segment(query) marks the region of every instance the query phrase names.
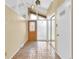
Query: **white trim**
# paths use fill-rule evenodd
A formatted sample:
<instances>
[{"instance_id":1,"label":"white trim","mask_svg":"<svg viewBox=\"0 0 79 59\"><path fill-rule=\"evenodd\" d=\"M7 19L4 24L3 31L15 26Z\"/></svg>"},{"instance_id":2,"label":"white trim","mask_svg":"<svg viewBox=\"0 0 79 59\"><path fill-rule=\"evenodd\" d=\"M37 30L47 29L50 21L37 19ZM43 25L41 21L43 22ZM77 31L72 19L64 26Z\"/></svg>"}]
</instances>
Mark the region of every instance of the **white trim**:
<instances>
[{"instance_id":1,"label":"white trim","mask_svg":"<svg viewBox=\"0 0 79 59\"><path fill-rule=\"evenodd\" d=\"M62 59L62 57L58 51L56 49L56 47L55 49L52 45L51 48L52 46L54 50L61 59ZM50 44L51 46L51 43Z\"/></svg>"},{"instance_id":2,"label":"white trim","mask_svg":"<svg viewBox=\"0 0 79 59\"><path fill-rule=\"evenodd\" d=\"M20 16L24 19L27 19L23 17L18 11L13 8L8 4L6 3L5 5L10 8L13 12Z\"/></svg>"},{"instance_id":3,"label":"white trim","mask_svg":"<svg viewBox=\"0 0 79 59\"><path fill-rule=\"evenodd\" d=\"M61 59L62 59L62 57L59 52L55 50L55 51Z\"/></svg>"},{"instance_id":4,"label":"white trim","mask_svg":"<svg viewBox=\"0 0 79 59\"><path fill-rule=\"evenodd\" d=\"M24 41L20 46L13 54L9 59L10 59L14 58L12 57L15 56L18 51L22 48L27 41Z\"/></svg>"},{"instance_id":5,"label":"white trim","mask_svg":"<svg viewBox=\"0 0 79 59\"><path fill-rule=\"evenodd\" d=\"M11 7L8 3L4 4L16 13L18 14L16 10ZM20 16L21 16L21 15L20 14Z\"/></svg>"}]
</instances>

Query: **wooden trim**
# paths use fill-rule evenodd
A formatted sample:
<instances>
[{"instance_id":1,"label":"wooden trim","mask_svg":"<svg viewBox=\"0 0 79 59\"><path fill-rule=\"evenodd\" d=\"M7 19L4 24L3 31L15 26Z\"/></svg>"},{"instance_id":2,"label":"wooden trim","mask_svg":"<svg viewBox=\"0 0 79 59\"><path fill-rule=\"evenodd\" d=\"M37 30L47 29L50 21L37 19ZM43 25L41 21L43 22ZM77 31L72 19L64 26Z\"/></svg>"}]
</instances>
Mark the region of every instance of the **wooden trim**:
<instances>
[{"instance_id":1,"label":"wooden trim","mask_svg":"<svg viewBox=\"0 0 79 59\"><path fill-rule=\"evenodd\" d=\"M28 12L36 15L36 12L34 11L30 8L28 10L30 11ZM39 16L46 18L46 16L42 14L38 13Z\"/></svg>"}]
</instances>

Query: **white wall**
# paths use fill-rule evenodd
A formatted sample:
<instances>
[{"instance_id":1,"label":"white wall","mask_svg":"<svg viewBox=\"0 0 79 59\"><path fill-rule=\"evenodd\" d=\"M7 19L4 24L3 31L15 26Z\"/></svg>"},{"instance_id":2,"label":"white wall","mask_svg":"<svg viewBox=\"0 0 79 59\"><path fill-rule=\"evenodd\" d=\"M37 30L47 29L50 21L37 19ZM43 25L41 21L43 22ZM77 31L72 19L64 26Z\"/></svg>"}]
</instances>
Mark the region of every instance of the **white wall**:
<instances>
[{"instance_id":1,"label":"white wall","mask_svg":"<svg viewBox=\"0 0 79 59\"><path fill-rule=\"evenodd\" d=\"M9 6L14 10L20 15L24 17L28 20L29 19L28 14L28 9L26 5L24 4L23 0L5 0L5 4Z\"/></svg>"},{"instance_id":2,"label":"white wall","mask_svg":"<svg viewBox=\"0 0 79 59\"><path fill-rule=\"evenodd\" d=\"M23 21L25 20L22 16L18 15L15 11L7 6L5 6L5 32L6 30L5 37L5 49L6 57L5 55L6 59L9 59L15 55L16 53L22 46L27 40L27 21Z\"/></svg>"},{"instance_id":3,"label":"white wall","mask_svg":"<svg viewBox=\"0 0 79 59\"><path fill-rule=\"evenodd\" d=\"M72 59L71 56L71 39L72 41L71 34L72 36L71 27L72 26L71 23L72 22L71 15L71 5L68 1L68 3L64 3L57 9L56 16L56 25L57 23L56 32L56 47L57 51L62 59Z\"/></svg>"}]
</instances>

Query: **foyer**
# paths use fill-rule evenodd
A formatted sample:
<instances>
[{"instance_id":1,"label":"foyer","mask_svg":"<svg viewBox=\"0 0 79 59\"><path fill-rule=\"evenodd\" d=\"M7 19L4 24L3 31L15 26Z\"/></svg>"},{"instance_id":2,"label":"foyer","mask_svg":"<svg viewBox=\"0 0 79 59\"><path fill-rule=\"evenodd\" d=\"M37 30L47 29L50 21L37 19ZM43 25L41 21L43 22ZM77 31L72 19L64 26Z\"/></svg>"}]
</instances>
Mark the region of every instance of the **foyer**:
<instances>
[{"instance_id":1,"label":"foyer","mask_svg":"<svg viewBox=\"0 0 79 59\"><path fill-rule=\"evenodd\" d=\"M5 4L5 59L72 59L72 0L4 0L6 1Z\"/></svg>"}]
</instances>

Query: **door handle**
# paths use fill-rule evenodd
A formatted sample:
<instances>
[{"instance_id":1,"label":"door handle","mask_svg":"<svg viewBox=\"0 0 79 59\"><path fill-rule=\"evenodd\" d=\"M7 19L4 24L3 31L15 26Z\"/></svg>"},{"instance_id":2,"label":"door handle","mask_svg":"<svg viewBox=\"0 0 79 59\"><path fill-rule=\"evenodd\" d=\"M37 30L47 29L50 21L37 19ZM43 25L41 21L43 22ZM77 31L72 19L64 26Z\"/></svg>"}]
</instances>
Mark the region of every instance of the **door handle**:
<instances>
[{"instance_id":1,"label":"door handle","mask_svg":"<svg viewBox=\"0 0 79 59\"><path fill-rule=\"evenodd\" d=\"M58 27L58 24L56 24L56 27Z\"/></svg>"},{"instance_id":2,"label":"door handle","mask_svg":"<svg viewBox=\"0 0 79 59\"><path fill-rule=\"evenodd\" d=\"M56 35L59 36L59 34Z\"/></svg>"}]
</instances>

